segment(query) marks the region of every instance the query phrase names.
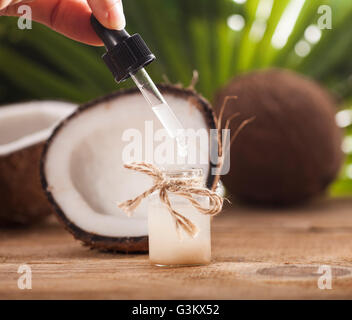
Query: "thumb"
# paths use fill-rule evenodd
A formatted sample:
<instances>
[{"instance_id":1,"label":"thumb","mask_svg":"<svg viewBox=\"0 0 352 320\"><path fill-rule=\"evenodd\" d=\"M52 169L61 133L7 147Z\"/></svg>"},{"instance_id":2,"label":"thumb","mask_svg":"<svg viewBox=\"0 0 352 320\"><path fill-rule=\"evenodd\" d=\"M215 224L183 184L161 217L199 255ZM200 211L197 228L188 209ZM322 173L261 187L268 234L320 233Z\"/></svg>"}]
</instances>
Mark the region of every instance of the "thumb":
<instances>
[{"instance_id":1,"label":"thumb","mask_svg":"<svg viewBox=\"0 0 352 320\"><path fill-rule=\"evenodd\" d=\"M117 29L119 30L124 29L126 24L123 9L122 0L87 0L90 7L93 13L98 20L102 24L107 28L112 29Z\"/></svg>"}]
</instances>

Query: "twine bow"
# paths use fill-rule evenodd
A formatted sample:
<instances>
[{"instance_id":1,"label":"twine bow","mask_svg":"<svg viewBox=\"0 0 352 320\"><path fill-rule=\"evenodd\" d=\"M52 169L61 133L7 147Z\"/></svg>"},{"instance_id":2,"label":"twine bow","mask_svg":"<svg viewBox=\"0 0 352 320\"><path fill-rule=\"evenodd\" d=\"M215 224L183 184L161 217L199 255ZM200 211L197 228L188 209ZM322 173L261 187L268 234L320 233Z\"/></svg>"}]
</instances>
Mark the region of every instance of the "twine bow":
<instances>
[{"instance_id":1,"label":"twine bow","mask_svg":"<svg viewBox=\"0 0 352 320\"><path fill-rule=\"evenodd\" d=\"M161 201L166 207L175 220L177 232L178 232L180 236L179 229L181 228L193 238L198 233L198 229L194 223L180 213L173 209L170 202L168 194L170 192L188 199L192 205L194 207L202 214L213 216L217 214L221 211L223 204L223 198L213 191L196 185L196 181L191 179L187 180L177 179L167 179L163 173L163 172L153 165L142 162L140 163L124 164L125 168L146 174L150 176L154 179L154 185L149 189L135 198L119 204L118 207L130 215L140 203L143 199L159 189L159 196ZM209 207L202 207L201 204L191 195L209 196Z\"/></svg>"}]
</instances>

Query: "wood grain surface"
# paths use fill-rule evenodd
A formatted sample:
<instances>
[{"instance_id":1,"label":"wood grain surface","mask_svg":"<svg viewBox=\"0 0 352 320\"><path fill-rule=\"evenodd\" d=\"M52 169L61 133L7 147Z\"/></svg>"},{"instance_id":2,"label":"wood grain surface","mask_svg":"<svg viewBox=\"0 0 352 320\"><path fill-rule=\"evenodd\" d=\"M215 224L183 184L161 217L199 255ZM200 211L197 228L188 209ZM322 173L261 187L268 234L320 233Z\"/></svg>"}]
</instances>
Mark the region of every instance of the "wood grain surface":
<instances>
[{"instance_id":1,"label":"wood grain surface","mask_svg":"<svg viewBox=\"0 0 352 320\"><path fill-rule=\"evenodd\" d=\"M308 299L352 299L352 199L336 199L334 200L321 200L304 207L282 210L235 207L226 210L213 220L212 244L213 264L201 267L169 268L154 267L149 264L147 255L131 255L104 253L84 247L60 226L53 217L43 224L31 229L0 230L0 299L7 299L259 299L289 299L293 298ZM21 264L28 264L32 269L32 290L18 290L17 281L20 275L16 272ZM318 288L317 281L320 276L317 272L320 265L329 265L332 269L332 290L322 290Z\"/></svg>"}]
</instances>

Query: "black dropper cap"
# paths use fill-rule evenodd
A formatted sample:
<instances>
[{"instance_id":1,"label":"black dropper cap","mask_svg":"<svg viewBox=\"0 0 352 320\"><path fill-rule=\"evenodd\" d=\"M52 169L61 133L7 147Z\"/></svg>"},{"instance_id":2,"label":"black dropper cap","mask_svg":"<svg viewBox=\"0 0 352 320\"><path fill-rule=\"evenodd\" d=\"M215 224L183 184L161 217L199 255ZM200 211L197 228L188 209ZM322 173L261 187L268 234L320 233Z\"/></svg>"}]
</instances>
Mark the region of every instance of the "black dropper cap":
<instances>
[{"instance_id":1,"label":"black dropper cap","mask_svg":"<svg viewBox=\"0 0 352 320\"><path fill-rule=\"evenodd\" d=\"M133 34L132 36L125 30L113 30L105 28L92 14L91 16L91 23L95 31L105 45L107 52L102 57L106 64L113 74L115 79L118 83L127 79L130 75L130 73L134 73L155 60L155 57L145 43L139 34Z\"/></svg>"}]
</instances>

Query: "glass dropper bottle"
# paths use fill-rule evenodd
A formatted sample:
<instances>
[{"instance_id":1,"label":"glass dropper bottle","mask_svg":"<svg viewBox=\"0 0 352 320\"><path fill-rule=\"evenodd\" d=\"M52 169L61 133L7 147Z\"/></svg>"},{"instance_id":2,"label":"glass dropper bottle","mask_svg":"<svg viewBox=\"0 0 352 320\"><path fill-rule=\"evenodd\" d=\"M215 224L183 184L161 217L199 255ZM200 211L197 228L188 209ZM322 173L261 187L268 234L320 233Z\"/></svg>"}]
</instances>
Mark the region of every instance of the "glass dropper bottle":
<instances>
[{"instance_id":1,"label":"glass dropper bottle","mask_svg":"<svg viewBox=\"0 0 352 320\"><path fill-rule=\"evenodd\" d=\"M175 138L177 142L178 152L180 156L186 156L187 150L185 139L185 132L182 125L144 68L148 64L155 60L155 57L145 43L139 34L130 35L126 30L113 30L105 28L92 14L91 19L91 23L98 36L102 39L107 51L102 57L108 67L113 74L117 84L131 77L163 126L166 130L170 137Z\"/></svg>"}]
</instances>

